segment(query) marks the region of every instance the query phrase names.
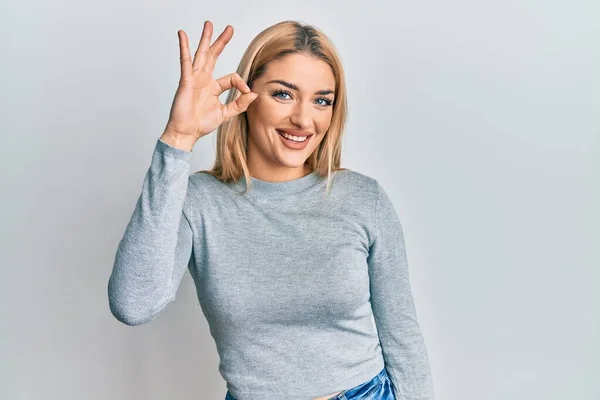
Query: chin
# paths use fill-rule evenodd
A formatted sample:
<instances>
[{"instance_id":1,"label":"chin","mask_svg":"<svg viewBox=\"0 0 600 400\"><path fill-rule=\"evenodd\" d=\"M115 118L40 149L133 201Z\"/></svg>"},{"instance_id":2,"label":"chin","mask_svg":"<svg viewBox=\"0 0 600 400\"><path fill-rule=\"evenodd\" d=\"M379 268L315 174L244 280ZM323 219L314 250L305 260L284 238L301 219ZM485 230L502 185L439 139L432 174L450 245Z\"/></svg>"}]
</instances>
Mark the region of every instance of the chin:
<instances>
[{"instance_id":1,"label":"chin","mask_svg":"<svg viewBox=\"0 0 600 400\"><path fill-rule=\"evenodd\" d=\"M292 157L288 157L282 156L284 157L277 157L278 162L282 165L286 167L292 168L296 168L303 167L307 160L308 159L304 157L300 158L298 156Z\"/></svg>"}]
</instances>

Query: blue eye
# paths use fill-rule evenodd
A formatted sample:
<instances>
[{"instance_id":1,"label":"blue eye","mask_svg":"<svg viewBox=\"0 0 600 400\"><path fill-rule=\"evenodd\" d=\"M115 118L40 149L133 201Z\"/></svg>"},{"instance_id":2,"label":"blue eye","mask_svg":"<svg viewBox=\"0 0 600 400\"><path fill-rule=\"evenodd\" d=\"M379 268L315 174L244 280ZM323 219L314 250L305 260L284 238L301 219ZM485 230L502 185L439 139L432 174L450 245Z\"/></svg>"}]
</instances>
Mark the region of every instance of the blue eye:
<instances>
[{"instance_id":1,"label":"blue eye","mask_svg":"<svg viewBox=\"0 0 600 400\"><path fill-rule=\"evenodd\" d=\"M281 97L278 96L283 95L287 95L291 97L291 93L289 91L280 89L275 91L272 94L273 97L279 98L283 100L285 100L285 98ZM316 100L318 101L322 101L325 103L320 103L319 105L328 107L332 105L333 101L328 98L324 97L321 97Z\"/></svg>"},{"instance_id":2,"label":"blue eye","mask_svg":"<svg viewBox=\"0 0 600 400\"><path fill-rule=\"evenodd\" d=\"M326 106L331 106L333 103L330 99L323 97L320 98L316 100L322 100L326 103L324 104L320 104Z\"/></svg>"},{"instance_id":3,"label":"blue eye","mask_svg":"<svg viewBox=\"0 0 600 400\"><path fill-rule=\"evenodd\" d=\"M274 92L271 94L275 97L276 97L281 94L286 94L291 96L291 93L287 91L283 90L278 90Z\"/></svg>"}]
</instances>

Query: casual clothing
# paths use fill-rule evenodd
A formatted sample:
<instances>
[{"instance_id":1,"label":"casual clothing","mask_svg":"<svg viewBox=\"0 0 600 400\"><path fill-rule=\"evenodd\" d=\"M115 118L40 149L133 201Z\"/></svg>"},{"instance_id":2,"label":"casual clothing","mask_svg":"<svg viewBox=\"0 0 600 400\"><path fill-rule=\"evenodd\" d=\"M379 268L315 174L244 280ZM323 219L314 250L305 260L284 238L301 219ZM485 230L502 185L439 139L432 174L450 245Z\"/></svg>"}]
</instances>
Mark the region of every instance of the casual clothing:
<instances>
[{"instance_id":1,"label":"casual clothing","mask_svg":"<svg viewBox=\"0 0 600 400\"><path fill-rule=\"evenodd\" d=\"M205 173L188 174L192 152L175 148L158 139L137 203L118 248L108 286L109 306L115 317L129 326L150 322L173 300L185 271L189 270L195 284L201 309L206 318L220 358L219 370L233 396L239 400L305 400L356 387L386 369L396 397L401 400L433 400L433 387L426 347L417 319L411 291L402 226L389 197L376 179L351 170L335 171L329 193L324 192L327 180L314 172L301 178L283 182L269 182L252 178L252 190L244 196L245 178L228 185Z\"/></svg>"},{"instance_id":2,"label":"casual clothing","mask_svg":"<svg viewBox=\"0 0 600 400\"><path fill-rule=\"evenodd\" d=\"M395 400L390 380L384 367L374 378L366 382L344 391L328 399L329 400ZM225 400L238 400L228 390L225 397Z\"/></svg>"}]
</instances>

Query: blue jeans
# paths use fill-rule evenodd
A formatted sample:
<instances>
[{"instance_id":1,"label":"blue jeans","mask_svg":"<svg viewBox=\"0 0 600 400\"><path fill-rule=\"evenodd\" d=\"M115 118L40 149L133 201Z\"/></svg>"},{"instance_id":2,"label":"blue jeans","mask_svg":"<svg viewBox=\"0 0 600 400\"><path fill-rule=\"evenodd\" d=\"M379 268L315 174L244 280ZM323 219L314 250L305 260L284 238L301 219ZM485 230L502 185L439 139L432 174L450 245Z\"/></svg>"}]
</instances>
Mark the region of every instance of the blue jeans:
<instances>
[{"instance_id":1,"label":"blue jeans","mask_svg":"<svg viewBox=\"0 0 600 400\"><path fill-rule=\"evenodd\" d=\"M395 397L393 393L392 385L385 368L381 369L383 370L370 380L352 388L346 390L328 399L335 400L395 400ZM228 390L225 397L225 400L237 400Z\"/></svg>"}]
</instances>

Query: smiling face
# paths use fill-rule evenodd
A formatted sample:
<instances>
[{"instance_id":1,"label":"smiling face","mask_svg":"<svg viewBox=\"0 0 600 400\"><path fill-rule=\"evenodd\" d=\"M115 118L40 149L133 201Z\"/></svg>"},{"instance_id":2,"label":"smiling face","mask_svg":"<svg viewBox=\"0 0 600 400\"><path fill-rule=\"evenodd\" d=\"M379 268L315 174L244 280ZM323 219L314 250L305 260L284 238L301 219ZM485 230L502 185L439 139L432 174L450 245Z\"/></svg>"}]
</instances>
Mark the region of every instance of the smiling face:
<instances>
[{"instance_id":1,"label":"smiling face","mask_svg":"<svg viewBox=\"0 0 600 400\"><path fill-rule=\"evenodd\" d=\"M331 68L325 61L303 54L291 54L268 64L264 74L253 82L251 90L259 95L246 110L249 132L247 158L251 176L268 181L281 181L299 178L312 171L305 162L321 142L331 123L335 88L335 78ZM285 139L280 132L287 131L297 138ZM299 143L295 142L304 139L304 135L309 135L304 142Z\"/></svg>"}]
</instances>

